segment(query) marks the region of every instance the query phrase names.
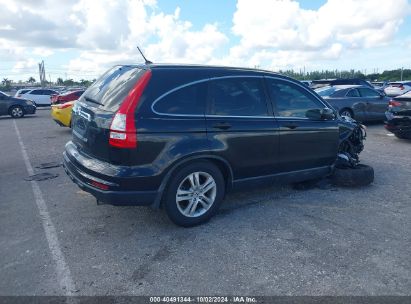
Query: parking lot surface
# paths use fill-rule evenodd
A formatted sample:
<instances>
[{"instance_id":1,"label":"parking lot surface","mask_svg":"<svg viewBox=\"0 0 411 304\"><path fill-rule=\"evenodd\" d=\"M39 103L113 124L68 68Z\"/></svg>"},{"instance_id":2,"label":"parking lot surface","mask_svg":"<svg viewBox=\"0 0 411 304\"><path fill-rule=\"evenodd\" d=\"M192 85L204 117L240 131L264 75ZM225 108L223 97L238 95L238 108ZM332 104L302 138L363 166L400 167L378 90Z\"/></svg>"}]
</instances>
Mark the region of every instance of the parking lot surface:
<instances>
[{"instance_id":1,"label":"parking lot surface","mask_svg":"<svg viewBox=\"0 0 411 304\"><path fill-rule=\"evenodd\" d=\"M411 143L388 135L381 124L369 125L365 149L361 156L362 162L375 168L375 182L368 187L358 188L316 187L297 191L290 185L278 186L231 194L226 199L219 214L206 224L195 228L180 228L171 223L163 211L142 207L129 207L97 206L94 198L81 190L66 176L62 167L39 169L35 167L44 163L61 162L64 145L71 138L70 129L57 126L50 118L49 109L40 109L37 115L17 120L6 117L0 117L0 295L250 295L411 295L411 163L410 159ZM36 173L58 173L58 178L34 182L24 180L31 174L30 167Z\"/></svg>"}]
</instances>

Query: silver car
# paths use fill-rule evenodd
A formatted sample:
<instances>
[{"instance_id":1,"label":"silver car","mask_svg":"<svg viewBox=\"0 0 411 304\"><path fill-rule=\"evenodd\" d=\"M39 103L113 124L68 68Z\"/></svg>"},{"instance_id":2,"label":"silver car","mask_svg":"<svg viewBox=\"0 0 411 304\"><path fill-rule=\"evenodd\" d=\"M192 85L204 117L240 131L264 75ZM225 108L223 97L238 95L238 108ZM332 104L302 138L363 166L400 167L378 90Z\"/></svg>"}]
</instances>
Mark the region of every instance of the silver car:
<instances>
[{"instance_id":1,"label":"silver car","mask_svg":"<svg viewBox=\"0 0 411 304\"><path fill-rule=\"evenodd\" d=\"M373 121L371 120L382 121L385 119L385 115L390 99L383 93L366 86L335 86L322 88L315 90L318 94L328 102L336 110L343 116L347 116L355 119L359 121Z\"/></svg>"},{"instance_id":2,"label":"silver car","mask_svg":"<svg viewBox=\"0 0 411 304\"><path fill-rule=\"evenodd\" d=\"M384 91L387 96L393 97L397 96L402 95L410 91L411 91L411 81L401 81L397 82L390 82L386 88L385 87Z\"/></svg>"}]
</instances>

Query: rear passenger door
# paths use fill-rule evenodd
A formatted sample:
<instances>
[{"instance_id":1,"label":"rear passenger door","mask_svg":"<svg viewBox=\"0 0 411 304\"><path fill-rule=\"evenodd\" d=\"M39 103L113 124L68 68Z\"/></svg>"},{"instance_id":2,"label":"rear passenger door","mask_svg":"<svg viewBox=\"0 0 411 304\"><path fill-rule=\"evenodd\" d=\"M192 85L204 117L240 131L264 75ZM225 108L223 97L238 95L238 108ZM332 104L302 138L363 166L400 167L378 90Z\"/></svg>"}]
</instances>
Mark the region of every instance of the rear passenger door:
<instances>
[{"instance_id":1,"label":"rear passenger door","mask_svg":"<svg viewBox=\"0 0 411 304\"><path fill-rule=\"evenodd\" d=\"M208 135L212 151L226 159L231 164L235 180L278 173L278 155L279 151L278 126L273 117L271 109L268 107L267 96L264 89L263 77L247 77L227 77L211 80L209 84L209 95L206 119Z\"/></svg>"},{"instance_id":2,"label":"rear passenger door","mask_svg":"<svg viewBox=\"0 0 411 304\"><path fill-rule=\"evenodd\" d=\"M268 89L274 108L275 117L279 123L280 137L279 141L280 147L280 170L283 172L304 170L318 167L329 166L334 163L337 155L339 140L339 127L336 119L332 120L314 120L306 117L306 112L311 109L323 109L326 107L319 98L302 86L290 81L284 80L277 78L267 77L266 80Z\"/></svg>"}]
</instances>

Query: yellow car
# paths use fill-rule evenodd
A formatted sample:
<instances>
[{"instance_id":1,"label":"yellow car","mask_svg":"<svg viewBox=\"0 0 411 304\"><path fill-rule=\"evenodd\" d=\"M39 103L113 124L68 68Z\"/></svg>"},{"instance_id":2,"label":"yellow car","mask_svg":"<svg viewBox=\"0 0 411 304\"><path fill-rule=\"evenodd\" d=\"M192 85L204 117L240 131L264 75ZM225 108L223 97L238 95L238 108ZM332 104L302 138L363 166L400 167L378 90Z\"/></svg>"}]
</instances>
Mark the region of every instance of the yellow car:
<instances>
[{"instance_id":1,"label":"yellow car","mask_svg":"<svg viewBox=\"0 0 411 304\"><path fill-rule=\"evenodd\" d=\"M76 101L72 101L61 104L52 105L51 108L51 115L55 122L61 126L67 127L71 127L71 118L72 108L75 102Z\"/></svg>"}]
</instances>

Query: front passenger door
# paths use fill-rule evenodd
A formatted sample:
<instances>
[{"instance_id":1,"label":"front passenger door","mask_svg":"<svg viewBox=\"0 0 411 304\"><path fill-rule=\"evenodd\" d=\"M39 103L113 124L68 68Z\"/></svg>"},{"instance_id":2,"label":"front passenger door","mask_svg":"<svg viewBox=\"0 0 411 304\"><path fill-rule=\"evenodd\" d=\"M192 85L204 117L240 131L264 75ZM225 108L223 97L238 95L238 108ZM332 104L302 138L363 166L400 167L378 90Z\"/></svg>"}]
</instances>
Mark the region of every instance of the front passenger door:
<instances>
[{"instance_id":1,"label":"front passenger door","mask_svg":"<svg viewBox=\"0 0 411 304\"><path fill-rule=\"evenodd\" d=\"M316 95L297 83L277 78L266 77L267 86L274 108L274 114L280 128L280 170L283 172L296 171L332 165L336 160L339 142L339 127L336 119L330 120L314 120L306 117L306 112L311 109L323 109L327 107Z\"/></svg>"},{"instance_id":2,"label":"front passenger door","mask_svg":"<svg viewBox=\"0 0 411 304\"><path fill-rule=\"evenodd\" d=\"M279 147L278 143L279 137L278 126L268 106L263 77L251 77L226 77L210 81L208 103L206 119L207 123L207 133L212 151L229 162L233 171L234 180L238 180L278 173L278 157Z\"/></svg>"},{"instance_id":3,"label":"front passenger door","mask_svg":"<svg viewBox=\"0 0 411 304\"><path fill-rule=\"evenodd\" d=\"M384 97L378 92L372 89L368 88L358 88L360 93L365 102L365 110L367 114L367 119L380 120L385 120L385 113L388 107L388 98Z\"/></svg>"}]
</instances>

